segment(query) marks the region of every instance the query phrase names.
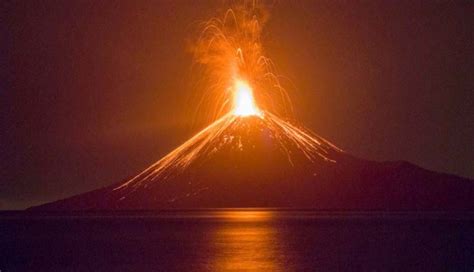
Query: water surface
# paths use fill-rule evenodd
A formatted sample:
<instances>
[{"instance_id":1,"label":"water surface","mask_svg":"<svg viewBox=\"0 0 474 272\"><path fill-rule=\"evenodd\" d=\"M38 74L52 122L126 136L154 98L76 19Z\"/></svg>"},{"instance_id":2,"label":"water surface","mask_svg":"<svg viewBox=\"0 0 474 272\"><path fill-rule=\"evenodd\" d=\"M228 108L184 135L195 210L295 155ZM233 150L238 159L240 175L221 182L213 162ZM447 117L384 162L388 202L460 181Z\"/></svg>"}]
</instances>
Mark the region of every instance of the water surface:
<instances>
[{"instance_id":1,"label":"water surface","mask_svg":"<svg viewBox=\"0 0 474 272\"><path fill-rule=\"evenodd\" d=\"M339 271L391 271L395 270L414 271L472 271L474 267L474 216L470 214L416 213L373 213L325 212L284 210L231 209L219 210L140 212L40 214L9 212L0 213L0 271Z\"/></svg>"}]
</instances>

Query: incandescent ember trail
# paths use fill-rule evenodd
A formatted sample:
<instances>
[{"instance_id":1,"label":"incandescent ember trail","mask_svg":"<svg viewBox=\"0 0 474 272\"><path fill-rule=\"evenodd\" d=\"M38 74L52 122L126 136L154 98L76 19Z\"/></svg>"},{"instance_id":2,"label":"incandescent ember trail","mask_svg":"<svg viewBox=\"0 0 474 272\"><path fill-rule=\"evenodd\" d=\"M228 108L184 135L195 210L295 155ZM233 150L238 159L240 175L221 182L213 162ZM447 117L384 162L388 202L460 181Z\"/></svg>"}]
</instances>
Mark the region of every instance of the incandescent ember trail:
<instances>
[{"instance_id":1,"label":"incandescent ember trail","mask_svg":"<svg viewBox=\"0 0 474 272\"><path fill-rule=\"evenodd\" d=\"M202 23L200 33L192 49L195 61L200 69L199 80L196 85L197 91L203 94L199 109L201 111L208 112L214 120L233 109L234 107L235 88L245 87L251 89L254 102L260 109L272 112L281 116L286 116L293 112L289 95L280 82L283 77L279 75L271 59L266 56L261 36L265 24L269 16L268 10L258 1L239 1L243 3L228 9L222 16L213 18Z\"/></svg>"}]
</instances>

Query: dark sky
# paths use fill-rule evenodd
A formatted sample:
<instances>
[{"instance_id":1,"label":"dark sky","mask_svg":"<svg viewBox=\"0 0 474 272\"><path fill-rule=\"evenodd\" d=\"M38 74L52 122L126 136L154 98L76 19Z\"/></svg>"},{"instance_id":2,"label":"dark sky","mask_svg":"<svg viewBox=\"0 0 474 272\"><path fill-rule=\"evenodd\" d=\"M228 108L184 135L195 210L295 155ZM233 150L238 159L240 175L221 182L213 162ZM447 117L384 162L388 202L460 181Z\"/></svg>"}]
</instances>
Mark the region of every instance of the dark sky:
<instances>
[{"instance_id":1,"label":"dark sky","mask_svg":"<svg viewBox=\"0 0 474 272\"><path fill-rule=\"evenodd\" d=\"M2 34L0 72L0 209L15 209L76 194L123 180L157 160L197 131L205 123L191 122L194 105L191 78L192 57L186 49L194 36L196 23L213 15L223 2L185 1L3 1L1 6L0 30ZM363 158L377 160L407 160L428 169L474 178L474 1L277 1L264 35L265 51L275 62L281 73L291 78L295 88L290 88L297 119L318 134L328 139L348 152Z\"/></svg>"}]
</instances>

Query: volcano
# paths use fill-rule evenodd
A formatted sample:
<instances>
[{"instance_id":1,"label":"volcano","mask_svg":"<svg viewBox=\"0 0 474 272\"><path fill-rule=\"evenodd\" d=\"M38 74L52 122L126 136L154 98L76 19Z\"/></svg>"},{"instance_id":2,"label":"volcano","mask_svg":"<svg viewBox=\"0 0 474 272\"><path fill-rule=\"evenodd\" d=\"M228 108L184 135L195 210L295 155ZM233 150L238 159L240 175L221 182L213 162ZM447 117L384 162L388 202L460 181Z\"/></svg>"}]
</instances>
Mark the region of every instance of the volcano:
<instances>
[{"instance_id":1,"label":"volcano","mask_svg":"<svg viewBox=\"0 0 474 272\"><path fill-rule=\"evenodd\" d=\"M262 112L261 116L241 116L228 114L221 118L160 160L134 177L110 186L61 200L30 208L34 210L137 210L251 207L296 208L325 210L380 211L474 211L474 184L473 180L426 170L405 161L379 162L360 159L345 152L329 142L305 129L291 124L268 112Z\"/></svg>"}]
</instances>

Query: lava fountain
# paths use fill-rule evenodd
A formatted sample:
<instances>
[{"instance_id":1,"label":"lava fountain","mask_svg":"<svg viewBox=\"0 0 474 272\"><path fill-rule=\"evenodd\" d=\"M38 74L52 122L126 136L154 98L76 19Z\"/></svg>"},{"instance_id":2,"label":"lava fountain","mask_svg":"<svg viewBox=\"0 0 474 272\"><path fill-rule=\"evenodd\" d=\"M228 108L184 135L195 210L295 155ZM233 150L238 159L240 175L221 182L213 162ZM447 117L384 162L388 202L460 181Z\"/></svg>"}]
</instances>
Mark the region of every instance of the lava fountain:
<instances>
[{"instance_id":1,"label":"lava fountain","mask_svg":"<svg viewBox=\"0 0 474 272\"><path fill-rule=\"evenodd\" d=\"M261 113L254 101L253 92L252 88L248 84L248 83L242 80L236 80L234 90L235 94L234 95L234 105L233 114L239 116L253 116L251 115L261 116Z\"/></svg>"}]
</instances>

